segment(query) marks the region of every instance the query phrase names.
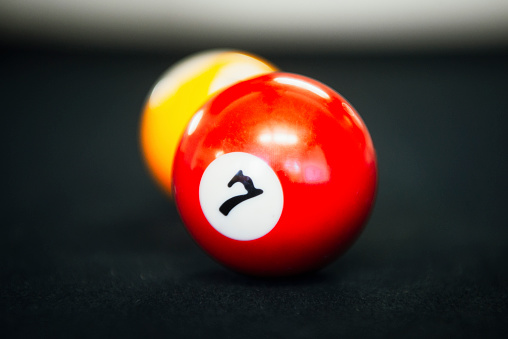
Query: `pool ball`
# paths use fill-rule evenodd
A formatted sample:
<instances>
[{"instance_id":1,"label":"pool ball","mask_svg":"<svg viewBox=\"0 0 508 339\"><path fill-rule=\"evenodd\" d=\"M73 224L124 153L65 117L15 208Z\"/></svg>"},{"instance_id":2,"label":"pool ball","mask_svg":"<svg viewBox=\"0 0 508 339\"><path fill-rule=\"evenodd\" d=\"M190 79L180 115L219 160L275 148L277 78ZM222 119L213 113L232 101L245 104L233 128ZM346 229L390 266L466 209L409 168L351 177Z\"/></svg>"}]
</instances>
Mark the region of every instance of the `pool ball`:
<instances>
[{"instance_id":1,"label":"pool ball","mask_svg":"<svg viewBox=\"0 0 508 339\"><path fill-rule=\"evenodd\" d=\"M212 258L235 271L258 276L281 276L294 275L318 270L334 260L350 246L360 234L374 204L377 181L377 162L374 146L366 126L357 112L342 96L322 83L300 75L276 72L241 82L228 88L206 103L193 117L183 135L175 156L174 173L174 195L177 208L190 235Z\"/></svg>"},{"instance_id":2,"label":"pool ball","mask_svg":"<svg viewBox=\"0 0 508 339\"><path fill-rule=\"evenodd\" d=\"M163 189L171 196L171 183L173 160L178 142L188 122L197 109L201 106L211 97L223 89L239 81L276 70L274 66L256 56L237 51L219 50L213 50L193 55L179 62L162 75L153 88L144 106L140 127L140 142L145 161L152 175Z\"/></svg>"}]
</instances>

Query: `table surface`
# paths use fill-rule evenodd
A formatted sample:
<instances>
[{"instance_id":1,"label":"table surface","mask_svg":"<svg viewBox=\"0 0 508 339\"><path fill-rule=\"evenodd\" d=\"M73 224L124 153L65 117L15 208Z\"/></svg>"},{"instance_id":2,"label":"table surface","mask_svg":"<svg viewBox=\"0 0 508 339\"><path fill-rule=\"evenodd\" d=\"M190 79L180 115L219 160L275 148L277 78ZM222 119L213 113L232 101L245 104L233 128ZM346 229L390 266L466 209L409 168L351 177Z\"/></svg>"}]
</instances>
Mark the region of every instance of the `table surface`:
<instances>
[{"instance_id":1,"label":"table surface","mask_svg":"<svg viewBox=\"0 0 508 339\"><path fill-rule=\"evenodd\" d=\"M380 181L376 206L364 233L346 254L323 271L303 277L282 279L257 279L230 272L207 257L193 242L185 230L171 201L156 188L143 165L137 140L140 111L149 90L161 73L186 53L166 54L8 47L3 46L0 55L3 155L3 191L1 241L0 325L10 337L231 337L235 338L298 337L506 337L508 333L508 230L506 218L508 179L508 58L506 53L373 55L263 55L285 71L303 74L326 83L346 97L360 113L369 128L378 153Z\"/></svg>"}]
</instances>

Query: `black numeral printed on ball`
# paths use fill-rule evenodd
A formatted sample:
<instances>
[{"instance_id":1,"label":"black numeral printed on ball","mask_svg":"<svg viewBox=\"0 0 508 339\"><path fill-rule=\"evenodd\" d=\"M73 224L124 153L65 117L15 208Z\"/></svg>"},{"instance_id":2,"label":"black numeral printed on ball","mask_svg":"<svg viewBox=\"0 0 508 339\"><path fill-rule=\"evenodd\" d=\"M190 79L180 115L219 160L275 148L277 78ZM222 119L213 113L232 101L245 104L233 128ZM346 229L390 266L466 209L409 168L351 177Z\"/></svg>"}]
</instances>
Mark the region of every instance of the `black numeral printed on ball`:
<instances>
[{"instance_id":1,"label":"black numeral printed on ball","mask_svg":"<svg viewBox=\"0 0 508 339\"><path fill-rule=\"evenodd\" d=\"M229 199L222 204L219 209L223 215L227 216L234 207L243 202L247 200L257 196L263 193L263 190L256 188L252 180L249 176L245 176L240 169L233 177L227 185L230 189L236 182L242 183L248 194L236 196Z\"/></svg>"}]
</instances>

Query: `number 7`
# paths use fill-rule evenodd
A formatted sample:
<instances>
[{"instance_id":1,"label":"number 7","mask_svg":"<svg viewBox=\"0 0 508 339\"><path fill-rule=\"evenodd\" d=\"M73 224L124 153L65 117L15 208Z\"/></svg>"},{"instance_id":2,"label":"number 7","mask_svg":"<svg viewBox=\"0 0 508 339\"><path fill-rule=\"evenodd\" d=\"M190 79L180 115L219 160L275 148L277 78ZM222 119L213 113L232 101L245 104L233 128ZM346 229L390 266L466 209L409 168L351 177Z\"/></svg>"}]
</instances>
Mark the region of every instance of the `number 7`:
<instances>
[{"instance_id":1,"label":"number 7","mask_svg":"<svg viewBox=\"0 0 508 339\"><path fill-rule=\"evenodd\" d=\"M244 195L235 196L231 198L226 201L220 206L219 210L223 215L227 216L232 209L242 202L257 196L263 193L263 190L254 187L254 184L251 178L243 174L242 170L239 170L233 177L227 185L230 189L235 183L240 182L248 192Z\"/></svg>"}]
</instances>

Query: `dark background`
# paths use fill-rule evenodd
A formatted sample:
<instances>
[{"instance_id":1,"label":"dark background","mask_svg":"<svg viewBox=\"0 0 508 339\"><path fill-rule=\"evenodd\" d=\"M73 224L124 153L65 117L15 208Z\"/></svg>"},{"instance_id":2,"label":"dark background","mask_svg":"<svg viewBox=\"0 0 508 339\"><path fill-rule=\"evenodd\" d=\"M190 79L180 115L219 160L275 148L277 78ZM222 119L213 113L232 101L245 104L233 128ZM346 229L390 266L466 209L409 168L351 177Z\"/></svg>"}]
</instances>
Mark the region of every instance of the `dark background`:
<instances>
[{"instance_id":1,"label":"dark background","mask_svg":"<svg viewBox=\"0 0 508 339\"><path fill-rule=\"evenodd\" d=\"M483 50L388 53L273 53L252 49L284 70L318 79L344 95L358 110L368 126L378 152L379 188L375 210L362 236L346 254L326 269L308 276L275 280L257 279L230 272L212 261L195 245L186 232L171 201L162 194L145 171L137 140L140 111L150 88L165 69L195 50L186 49L163 52L97 49L11 42L0 45L0 84L3 196L0 241L0 329L10 337L226 337L238 338L298 337L506 337L508 333L508 231L506 219L508 178L508 84L508 54L505 47Z\"/></svg>"}]
</instances>

